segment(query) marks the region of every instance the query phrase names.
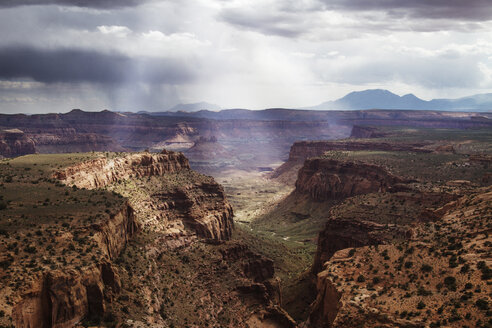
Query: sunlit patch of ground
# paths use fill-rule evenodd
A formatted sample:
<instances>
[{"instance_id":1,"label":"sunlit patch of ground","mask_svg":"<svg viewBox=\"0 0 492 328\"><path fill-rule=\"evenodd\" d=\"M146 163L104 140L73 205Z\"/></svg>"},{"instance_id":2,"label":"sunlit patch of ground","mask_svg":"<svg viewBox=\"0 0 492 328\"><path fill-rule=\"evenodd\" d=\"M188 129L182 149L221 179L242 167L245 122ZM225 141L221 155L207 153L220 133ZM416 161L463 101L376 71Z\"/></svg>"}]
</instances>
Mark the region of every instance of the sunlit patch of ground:
<instances>
[{"instance_id":1,"label":"sunlit patch of ground","mask_svg":"<svg viewBox=\"0 0 492 328\"><path fill-rule=\"evenodd\" d=\"M228 170L220 174L216 179L224 188L229 201L233 205L235 217L235 221L239 223L251 223L255 218L268 212L274 206L291 193L294 188L267 178L268 172L237 170Z\"/></svg>"}]
</instances>

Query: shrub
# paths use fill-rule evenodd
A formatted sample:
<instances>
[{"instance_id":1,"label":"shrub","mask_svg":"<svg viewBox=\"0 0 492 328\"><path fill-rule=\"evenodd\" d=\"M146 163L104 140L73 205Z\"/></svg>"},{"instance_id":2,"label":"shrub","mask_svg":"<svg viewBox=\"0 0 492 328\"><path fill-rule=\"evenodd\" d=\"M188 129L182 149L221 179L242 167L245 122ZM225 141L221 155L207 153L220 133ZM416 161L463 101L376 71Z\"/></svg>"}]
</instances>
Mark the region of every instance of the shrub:
<instances>
[{"instance_id":1,"label":"shrub","mask_svg":"<svg viewBox=\"0 0 492 328\"><path fill-rule=\"evenodd\" d=\"M363 275L359 275L357 278L357 282L361 282L359 283L365 282L366 279L365 278Z\"/></svg>"},{"instance_id":2,"label":"shrub","mask_svg":"<svg viewBox=\"0 0 492 328\"><path fill-rule=\"evenodd\" d=\"M478 299L475 303L476 307L480 308L479 309L484 311L488 310L489 306L488 305L488 301L484 299Z\"/></svg>"},{"instance_id":3,"label":"shrub","mask_svg":"<svg viewBox=\"0 0 492 328\"><path fill-rule=\"evenodd\" d=\"M426 306L424 302L422 301L420 301L417 305L417 309L418 309L420 310L425 308Z\"/></svg>"},{"instance_id":4,"label":"shrub","mask_svg":"<svg viewBox=\"0 0 492 328\"><path fill-rule=\"evenodd\" d=\"M444 279L444 283L449 290L455 291L456 289L456 278L452 277L453 276L449 276Z\"/></svg>"},{"instance_id":5,"label":"shrub","mask_svg":"<svg viewBox=\"0 0 492 328\"><path fill-rule=\"evenodd\" d=\"M427 264L423 264L421 268L422 271L428 273L432 271L432 267L431 266Z\"/></svg>"}]
</instances>

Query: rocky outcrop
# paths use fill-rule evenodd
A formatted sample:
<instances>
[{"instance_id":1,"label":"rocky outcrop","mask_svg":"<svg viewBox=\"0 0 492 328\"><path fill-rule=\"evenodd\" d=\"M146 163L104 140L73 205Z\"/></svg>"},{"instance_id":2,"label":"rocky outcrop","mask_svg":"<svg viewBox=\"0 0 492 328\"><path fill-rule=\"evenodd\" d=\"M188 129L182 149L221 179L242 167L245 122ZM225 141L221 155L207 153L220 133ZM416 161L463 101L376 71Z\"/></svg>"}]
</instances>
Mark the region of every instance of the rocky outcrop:
<instances>
[{"instance_id":1,"label":"rocky outcrop","mask_svg":"<svg viewBox=\"0 0 492 328\"><path fill-rule=\"evenodd\" d=\"M223 188L212 179L206 179L202 181L196 176L197 181L191 180L173 188L169 188L163 185L164 190L153 190L142 185L140 193L147 195L145 201L140 197L137 202L134 196L134 192L129 192L123 188L117 191L122 193L128 197L135 207L140 218L140 223L151 230L164 230L157 227L169 226L176 221L195 232L200 237L218 240L229 240L233 230L233 211L231 206L226 200ZM118 181L144 177L162 176L166 174L190 172L188 159L181 153L164 150L158 154L153 154L148 152L131 154L111 159L100 158L81 163L67 168L54 174L54 177L69 185L90 189L105 187ZM188 242L190 238L182 229L170 228L167 238L171 244L179 245Z\"/></svg>"},{"instance_id":2,"label":"rocky outcrop","mask_svg":"<svg viewBox=\"0 0 492 328\"><path fill-rule=\"evenodd\" d=\"M235 243L228 247L221 250L223 257L226 261L242 261L243 272L245 276L257 282L262 282L274 277L274 265L273 261L257 253L252 252L245 244Z\"/></svg>"},{"instance_id":3,"label":"rocky outcrop","mask_svg":"<svg viewBox=\"0 0 492 328\"><path fill-rule=\"evenodd\" d=\"M143 153L137 153L112 159L104 158L100 158L81 163L67 168L54 174L55 178L63 181L64 183L87 189L100 188L120 180L124 180L136 177L162 175L166 173L173 173L185 169L189 169L189 164L187 159L182 153L169 152L165 150L159 154Z\"/></svg>"},{"instance_id":4,"label":"rocky outcrop","mask_svg":"<svg viewBox=\"0 0 492 328\"><path fill-rule=\"evenodd\" d=\"M19 299L15 304L12 310L12 317L16 327L30 328L35 327L46 327L67 328L72 327L84 318L100 318L105 314L107 301L111 301L114 294L119 292L121 285L118 273L111 263L119 254L131 237L138 231L138 227L133 210L126 202L123 207L117 213L108 215L107 219L86 228L90 231L96 243L100 256L95 264L76 269L69 265L59 269L45 271L34 278L30 287L19 295Z\"/></svg>"},{"instance_id":5,"label":"rocky outcrop","mask_svg":"<svg viewBox=\"0 0 492 328\"><path fill-rule=\"evenodd\" d=\"M322 328L331 327L337 315L339 310L342 305L340 301L342 294L337 289L334 283L328 277L329 273L325 271L319 273L317 276L317 286L316 286L318 293L316 299L310 307L310 314L308 322L309 327L318 328Z\"/></svg>"},{"instance_id":6,"label":"rocky outcrop","mask_svg":"<svg viewBox=\"0 0 492 328\"><path fill-rule=\"evenodd\" d=\"M470 310L472 306L478 302L484 304L489 290L488 286L491 276L488 264L491 245L486 223L491 219L490 204L492 192L489 187L477 189L465 196L450 202L435 211L440 219L432 224L422 224L414 227L414 234L412 238L402 243L352 248L338 250L329 260L324 263L323 270L318 275L318 296L311 309L308 327L412 327L443 326L454 327L475 326L477 322L485 322L487 311ZM471 285L475 290L460 299L469 307L460 307L448 306L457 298L461 297ZM473 270L476 266L480 270Z\"/></svg>"},{"instance_id":7,"label":"rocky outcrop","mask_svg":"<svg viewBox=\"0 0 492 328\"><path fill-rule=\"evenodd\" d=\"M383 168L375 165L363 163L347 162L330 159L313 158L305 161L304 165L299 171L296 183L296 192L302 194L308 194L314 201L324 201L330 199L339 199L367 193L387 191L393 185L405 181L391 174Z\"/></svg>"},{"instance_id":8,"label":"rocky outcrop","mask_svg":"<svg viewBox=\"0 0 492 328\"><path fill-rule=\"evenodd\" d=\"M0 131L0 156L7 157L14 157L28 154L32 154L36 152L35 144L33 140L25 135L24 132L18 129L10 129L8 130Z\"/></svg>"},{"instance_id":9,"label":"rocky outcrop","mask_svg":"<svg viewBox=\"0 0 492 328\"><path fill-rule=\"evenodd\" d=\"M109 262L108 262L85 269L81 272L74 269L50 271L42 275L31 287L14 307L12 311L12 316L16 327L53 327L58 328L73 327L84 318L101 318L104 314L106 308L105 299L110 298L113 291L117 293L121 285L118 276Z\"/></svg>"},{"instance_id":10,"label":"rocky outcrop","mask_svg":"<svg viewBox=\"0 0 492 328\"><path fill-rule=\"evenodd\" d=\"M228 240L232 234L233 228L233 213L232 206L226 201L223 187L213 181L206 181L200 183L185 185L168 192L160 192L156 193L151 196L154 201L165 214L165 219L169 222L179 220L183 222L185 226L191 229L200 237L216 240Z\"/></svg>"},{"instance_id":11,"label":"rocky outcrop","mask_svg":"<svg viewBox=\"0 0 492 328\"><path fill-rule=\"evenodd\" d=\"M410 231L404 227L390 226L355 218L351 219L341 218L331 218L326 224L324 229L319 233L317 250L315 255L313 267L313 272L317 273L321 271L323 264L331 258L336 251L343 249L360 247L370 245L384 244L390 241L398 238L403 239L409 237Z\"/></svg>"},{"instance_id":12,"label":"rocky outcrop","mask_svg":"<svg viewBox=\"0 0 492 328\"><path fill-rule=\"evenodd\" d=\"M140 227L132 207L126 202L121 210L114 214L109 214L109 220L94 224L90 227L94 232L93 237L98 243L102 251L110 260L114 260L119 254L126 244L138 231Z\"/></svg>"}]
</instances>

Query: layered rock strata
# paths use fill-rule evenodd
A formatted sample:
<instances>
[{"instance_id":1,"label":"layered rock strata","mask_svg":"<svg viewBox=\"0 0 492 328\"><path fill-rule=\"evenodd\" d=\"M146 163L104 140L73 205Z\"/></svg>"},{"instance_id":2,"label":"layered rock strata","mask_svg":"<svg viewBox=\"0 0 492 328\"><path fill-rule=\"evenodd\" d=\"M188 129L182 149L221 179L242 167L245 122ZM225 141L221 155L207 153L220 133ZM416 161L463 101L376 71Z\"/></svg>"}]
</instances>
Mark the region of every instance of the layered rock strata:
<instances>
[{"instance_id":1,"label":"layered rock strata","mask_svg":"<svg viewBox=\"0 0 492 328\"><path fill-rule=\"evenodd\" d=\"M166 173L172 173L190 168L188 160L182 153L164 151L159 154L143 153L136 153L125 156L112 159L104 158L100 158L81 163L67 168L54 174L55 178L63 181L64 183L77 186L79 188L84 188L91 189L104 187L120 180L126 180L132 178L156 176L160 176Z\"/></svg>"},{"instance_id":2,"label":"layered rock strata","mask_svg":"<svg viewBox=\"0 0 492 328\"><path fill-rule=\"evenodd\" d=\"M404 180L391 174L383 168L375 165L362 163L340 161L331 159L312 158L305 161L304 165L299 171L296 183L296 192L302 194L308 194L314 201L324 201L330 199L338 199L374 192L383 192L389 190L392 185L403 182Z\"/></svg>"},{"instance_id":3,"label":"layered rock strata","mask_svg":"<svg viewBox=\"0 0 492 328\"><path fill-rule=\"evenodd\" d=\"M28 154L32 154L36 152L36 148L33 140L25 135L23 131L16 129L10 129L8 130L0 131L0 156L7 157L14 157Z\"/></svg>"}]
</instances>

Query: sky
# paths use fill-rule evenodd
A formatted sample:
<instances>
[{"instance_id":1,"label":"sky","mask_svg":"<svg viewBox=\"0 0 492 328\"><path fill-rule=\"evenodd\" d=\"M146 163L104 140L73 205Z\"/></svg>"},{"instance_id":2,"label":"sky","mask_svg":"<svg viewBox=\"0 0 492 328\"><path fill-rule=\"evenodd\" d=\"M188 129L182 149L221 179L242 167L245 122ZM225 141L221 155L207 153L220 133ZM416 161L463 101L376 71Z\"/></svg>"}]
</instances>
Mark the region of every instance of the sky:
<instances>
[{"instance_id":1,"label":"sky","mask_svg":"<svg viewBox=\"0 0 492 328\"><path fill-rule=\"evenodd\" d=\"M352 91L380 88L402 95L412 93L426 100L434 98L453 98L492 91L492 0L143 0L0 0L0 113L29 113L66 112L74 108L87 110L148 111L163 111L179 103L209 102L225 108L239 108L304 107L339 98Z\"/></svg>"}]
</instances>

